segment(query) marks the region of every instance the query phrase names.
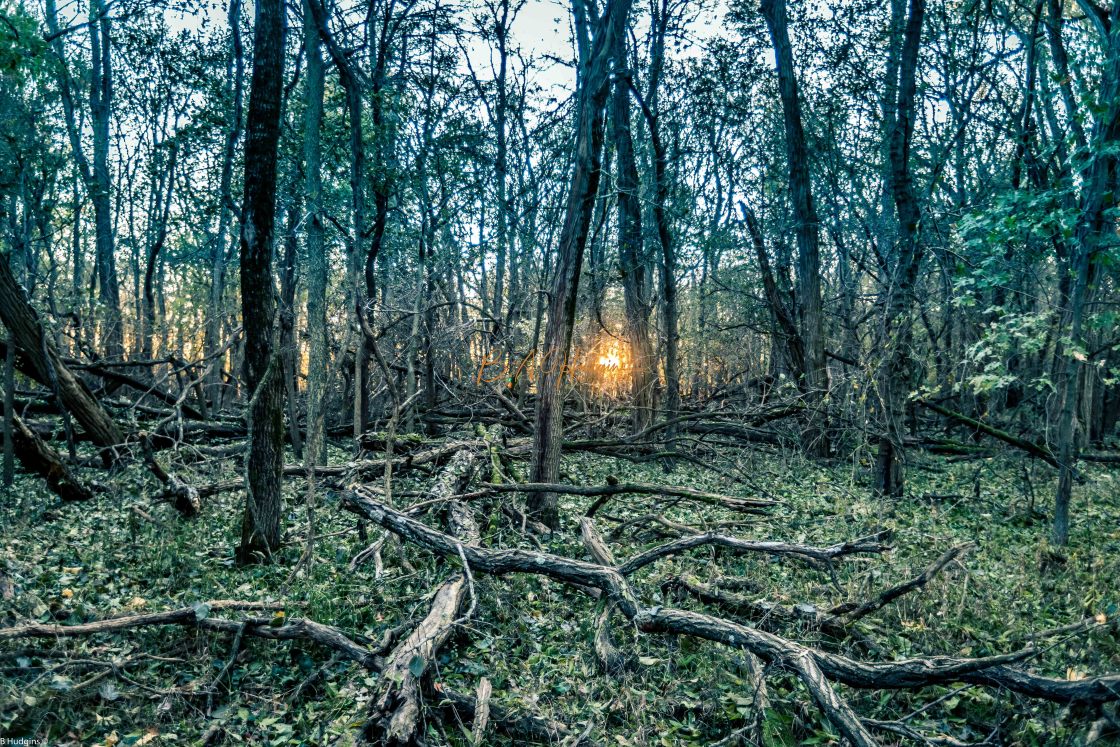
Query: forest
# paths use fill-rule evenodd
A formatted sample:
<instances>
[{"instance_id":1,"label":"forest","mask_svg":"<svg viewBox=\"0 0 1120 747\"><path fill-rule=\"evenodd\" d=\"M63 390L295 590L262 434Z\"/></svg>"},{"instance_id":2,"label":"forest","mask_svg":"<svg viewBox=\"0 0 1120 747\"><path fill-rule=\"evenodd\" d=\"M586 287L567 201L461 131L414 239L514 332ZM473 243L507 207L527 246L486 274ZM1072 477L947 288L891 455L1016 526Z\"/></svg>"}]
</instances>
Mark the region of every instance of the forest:
<instances>
[{"instance_id":1,"label":"forest","mask_svg":"<svg viewBox=\"0 0 1120 747\"><path fill-rule=\"evenodd\" d=\"M0 743L30 745L760 745L1120 745L1120 1L1100 0L0 0L0 357L3 361L0 587Z\"/></svg>"}]
</instances>

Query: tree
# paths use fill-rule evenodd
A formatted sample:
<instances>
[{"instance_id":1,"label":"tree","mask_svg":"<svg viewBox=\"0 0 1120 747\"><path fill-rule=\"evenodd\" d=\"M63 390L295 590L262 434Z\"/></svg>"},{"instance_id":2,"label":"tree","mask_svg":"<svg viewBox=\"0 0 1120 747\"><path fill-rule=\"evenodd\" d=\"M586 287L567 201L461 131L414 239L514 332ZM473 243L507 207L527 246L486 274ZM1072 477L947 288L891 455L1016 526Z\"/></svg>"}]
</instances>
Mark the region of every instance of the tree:
<instances>
[{"instance_id":1,"label":"tree","mask_svg":"<svg viewBox=\"0 0 1120 747\"><path fill-rule=\"evenodd\" d=\"M304 41L307 57L305 80L304 150L305 196L307 205L306 234L306 248L308 261L307 284L308 293L307 312L309 341L308 366L306 461L311 467L321 462L325 454L324 425L329 356L328 349L327 298L329 263L323 236L322 191L321 163L322 159L321 132L323 118L324 74L319 29L314 19L313 0L304 0Z\"/></svg>"},{"instance_id":2,"label":"tree","mask_svg":"<svg viewBox=\"0 0 1120 747\"><path fill-rule=\"evenodd\" d=\"M884 292L883 333L885 350L878 377L881 418L874 483L876 491L887 496L901 496L904 488L904 465L903 456L905 403L909 392L910 328L909 317L922 254L918 233L921 216L910 169L910 154L914 128L917 66L926 0L911 0L901 42L896 112L890 137L889 159L890 163L889 184L897 215L898 229L896 259L891 267Z\"/></svg>"},{"instance_id":3,"label":"tree","mask_svg":"<svg viewBox=\"0 0 1120 747\"><path fill-rule=\"evenodd\" d=\"M245 380L250 396L246 407L249 436L246 464L246 501L238 559L244 563L271 559L271 554L278 548L281 534L283 444L283 369L275 337L276 295L272 271L276 208L277 160L280 131L286 21L281 0L258 0L256 6L252 74L246 128L244 195L241 212L240 271L243 326L245 331Z\"/></svg>"},{"instance_id":4,"label":"tree","mask_svg":"<svg viewBox=\"0 0 1120 747\"><path fill-rule=\"evenodd\" d=\"M800 386L806 394L812 414L810 418L811 427L805 433L803 445L807 452L819 456L828 456L830 449L826 428L827 417L820 407L828 388L821 289L821 276L819 222L813 200L807 148L797 83L788 32L785 0L763 0L761 6L772 40L784 118L790 203L792 203L798 252L797 305L800 338L803 356Z\"/></svg>"},{"instance_id":5,"label":"tree","mask_svg":"<svg viewBox=\"0 0 1120 747\"><path fill-rule=\"evenodd\" d=\"M640 185L631 130L630 81L626 76L618 74L613 85L611 117L614 146L617 161L618 205L618 235L619 269L623 285L627 337L630 345L631 366L632 428L636 434L651 425L655 408L656 361L650 338L650 316L652 305L648 262L644 248L641 213Z\"/></svg>"},{"instance_id":6,"label":"tree","mask_svg":"<svg viewBox=\"0 0 1120 747\"><path fill-rule=\"evenodd\" d=\"M1107 244L1105 240L1114 221L1109 215L1117 206L1115 187L1119 160L1117 153L1120 146L1120 3L1114 3L1109 16L1108 33L1102 41L1105 46L1105 57L1091 139L1091 153L1083 174L1084 179L1072 251L1066 270L1072 284L1063 322L1068 331L1068 344L1059 347L1062 365L1057 443L1059 478L1056 494L1052 539L1056 545L1067 545L1069 534L1069 508L1078 455L1078 429L1086 426L1077 416L1084 388L1084 364L1089 356L1085 342L1085 310L1092 293Z\"/></svg>"},{"instance_id":7,"label":"tree","mask_svg":"<svg viewBox=\"0 0 1120 747\"><path fill-rule=\"evenodd\" d=\"M111 357L123 358L124 350L119 284L116 266L115 239L113 226L111 182L109 162L113 88L111 21L105 0L91 0L87 26L90 45L90 65L89 104L93 134L93 159L91 165L81 141L81 132L77 119L69 69L63 46L63 36L59 27L55 0L46 0L47 21L53 36L53 47L60 64L60 86L66 118L66 127L78 169L94 207L96 238L95 265L104 317L103 336L106 350Z\"/></svg>"},{"instance_id":8,"label":"tree","mask_svg":"<svg viewBox=\"0 0 1120 747\"><path fill-rule=\"evenodd\" d=\"M563 420L562 387L569 362L580 276L590 223L599 184L604 133L603 112L609 90L611 63L617 60L631 4L630 0L608 0L600 18L594 20L594 28L589 41L585 6L578 0L573 0L580 54L573 161L548 308L548 321L542 350L532 454L532 478L534 482L554 483L559 474ZM527 509L532 516L553 529L559 525L558 498L553 493L535 493L530 496Z\"/></svg>"}]
</instances>

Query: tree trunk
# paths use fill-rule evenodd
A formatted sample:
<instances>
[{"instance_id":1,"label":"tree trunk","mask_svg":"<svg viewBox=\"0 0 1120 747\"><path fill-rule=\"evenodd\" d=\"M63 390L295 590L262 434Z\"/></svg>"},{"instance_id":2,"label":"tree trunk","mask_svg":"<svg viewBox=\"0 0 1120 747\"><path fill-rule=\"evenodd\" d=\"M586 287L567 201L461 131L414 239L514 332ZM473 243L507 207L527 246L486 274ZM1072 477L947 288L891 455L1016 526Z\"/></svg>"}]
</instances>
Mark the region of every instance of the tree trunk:
<instances>
[{"instance_id":1,"label":"tree trunk","mask_svg":"<svg viewBox=\"0 0 1120 747\"><path fill-rule=\"evenodd\" d=\"M660 115L658 103L661 80L664 68L664 50L670 11L668 0L650 4L653 10L650 57L650 77L647 90L647 100L643 102L642 109L647 123L653 155L653 213L658 241L661 252L662 314L665 358L664 365L666 382L663 415L670 422L680 415L679 333L676 264L676 250L672 238L667 211L669 194L667 149L661 137ZM670 450L673 446L676 428L672 424L664 431Z\"/></svg>"},{"instance_id":2,"label":"tree trunk","mask_svg":"<svg viewBox=\"0 0 1120 747\"><path fill-rule=\"evenodd\" d=\"M789 193L795 221L795 232L798 249L797 310L804 357L800 385L809 403L808 426L803 435L803 448L813 456L826 457L830 452L826 415L821 409L828 388L820 278L819 223L812 196L807 147L788 31L785 0L763 0L761 7L772 39L784 116L788 170Z\"/></svg>"},{"instance_id":3,"label":"tree trunk","mask_svg":"<svg viewBox=\"0 0 1120 747\"><path fill-rule=\"evenodd\" d=\"M156 323L155 275L158 262L166 241L171 208L174 192L174 182L178 148L177 143L172 142L165 176L161 176L162 195L159 187L155 190L156 200L163 203L158 206L158 215L156 219L155 235L148 249L143 282L143 312L142 353L144 360L151 360L154 356L154 339Z\"/></svg>"},{"instance_id":4,"label":"tree trunk","mask_svg":"<svg viewBox=\"0 0 1120 747\"><path fill-rule=\"evenodd\" d=\"M221 347L227 252L226 243L232 215L232 173L237 140L241 129L244 68L244 63L240 29L241 0L230 0L228 8L228 22L231 33L231 50L227 63L226 75L232 102L232 111L227 124L220 177L219 214L218 227L210 245L210 306L205 329L204 348L208 356L217 356ZM216 411L221 408L224 388L222 382L223 356L214 361L206 379L206 395Z\"/></svg>"},{"instance_id":5,"label":"tree trunk","mask_svg":"<svg viewBox=\"0 0 1120 747\"><path fill-rule=\"evenodd\" d=\"M604 131L603 110L609 90L611 61L623 39L632 0L609 0L597 25L590 51L582 55L573 167L557 254L541 363L532 454L532 482L556 482L559 474L563 419L562 387L568 363L578 295L578 286L588 231L598 189ZM554 530L559 524L558 498L550 492L531 495L528 504L529 514ZM584 4L574 0L573 9L578 23L583 23Z\"/></svg>"},{"instance_id":6,"label":"tree trunk","mask_svg":"<svg viewBox=\"0 0 1120 747\"><path fill-rule=\"evenodd\" d=\"M283 395L282 366L275 339L276 302L271 260L274 238L278 149L283 85L285 22L282 0L257 0L252 72L246 134L244 192L240 241L240 278L245 347L244 377L250 394L247 410L249 437L246 465L246 502L238 560L243 563L270 559L281 538L283 442Z\"/></svg>"},{"instance_id":7,"label":"tree trunk","mask_svg":"<svg viewBox=\"0 0 1120 747\"><path fill-rule=\"evenodd\" d=\"M123 433L80 379L64 365L50 337L46 335L37 314L13 275L9 262L0 257L0 318L21 355L15 362L22 372L55 392L62 405L85 429L94 443L102 447L112 447L124 443ZM106 455L111 457L111 452L105 451Z\"/></svg>"},{"instance_id":8,"label":"tree trunk","mask_svg":"<svg viewBox=\"0 0 1120 747\"><path fill-rule=\"evenodd\" d=\"M307 260L307 324L309 339L305 459L310 465L325 462L324 418L328 371L327 291L328 287L329 263L324 244L323 231L321 160L321 129L323 117L324 67L321 56L319 30L312 17L311 0L304 0L304 41L307 57L305 84L306 105L304 124L304 147L305 195L308 211L306 222Z\"/></svg>"},{"instance_id":9,"label":"tree trunk","mask_svg":"<svg viewBox=\"0 0 1120 747\"><path fill-rule=\"evenodd\" d=\"M1084 363L1088 360L1084 336L1084 313L1094 284L1098 255L1108 244L1107 239L1112 233L1116 220L1110 214L1118 204L1114 188L1117 169L1117 145L1120 141L1120 3L1114 3L1110 15L1111 31L1107 40L1107 55L1100 82L1099 113L1095 120L1092 137L1092 157L1084 172L1084 183L1072 257L1067 271L1073 280L1066 314L1069 332L1068 348L1058 345L1055 352L1064 359L1062 367L1057 451L1059 479L1056 495L1052 540L1056 545L1066 545L1069 532L1069 508L1080 440L1079 433L1084 427L1077 416L1085 378Z\"/></svg>"},{"instance_id":10,"label":"tree trunk","mask_svg":"<svg viewBox=\"0 0 1120 747\"><path fill-rule=\"evenodd\" d=\"M617 158L619 267L623 286L628 340L630 344L632 428L635 434L651 426L653 416L655 380L655 361L650 339L649 319L651 308L648 268L643 249L644 239L642 229L639 179L635 159L630 117L630 94L628 81L619 75L613 86L612 109L613 138Z\"/></svg>"},{"instance_id":11,"label":"tree trunk","mask_svg":"<svg viewBox=\"0 0 1120 747\"><path fill-rule=\"evenodd\" d=\"M96 262L100 301L103 307L104 318L103 343L110 358L124 358L124 350L119 287L115 261L114 235L111 200L111 185L109 164L112 85L110 18L103 0L92 0L89 29L91 48L90 105L93 135L93 163L92 180L89 185L95 216L96 240Z\"/></svg>"},{"instance_id":12,"label":"tree trunk","mask_svg":"<svg viewBox=\"0 0 1120 747\"><path fill-rule=\"evenodd\" d=\"M9 331L4 358L3 384L4 388L4 404L3 433L4 443L2 473L1 483L4 488L10 487L14 480L14 446L13 442L14 434L14 390L15 386L14 375L15 347L14 337Z\"/></svg>"},{"instance_id":13,"label":"tree trunk","mask_svg":"<svg viewBox=\"0 0 1120 747\"><path fill-rule=\"evenodd\" d=\"M284 248L280 263L280 272L279 343L283 366L283 376L286 393L289 438L297 459L303 459L303 444L298 415L298 344L296 332L298 325L296 297L298 278L297 268L298 256L298 242L296 234L302 216L302 204L297 195L292 195L287 209L288 217L284 240ZM292 192L296 191L296 181L293 174L292 183Z\"/></svg>"},{"instance_id":14,"label":"tree trunk","mask_svg":"<svg viewBox=\"0 0 1120 747\"><path fill-rule=\"evenodd\" d=\"M899 65L897 109L890 144L890 185L898 220L898 240L897 261L891 271L885 290L883 341L886 348L878 377L882 419L874 483L876 493L901 497L904 487L904 466L903 457L904 421L910 364L910 312L921 256L918 234L920 214L909 167L909 153L913 133L914 105L916 94L916 74L925 4L925 0L910 0L909 14L906 22Z\"/></svg>"},{"instance_id":15,"label":"tree trunk","mask_svg":"<svg viewBox=\"0 0 1120 747\"><path fill-rule=\"evenodd\" d=\"M363 289L363 264L367 275L371 270L361 257L365 217L363 174L365 158L362 123L362 96L357 76L346 53L337 43L329 29L327 13L321 0L310 0L309 7L337 71L345 93L350 131L350 162L351 216L350 235L347 240L348 269L352 306L356 314L364 314L367 301L371 300ZM353 434L358 439L367 427L368 410L365 389L368 371L368 348L360 331L360 320L355 319L355 326L358 331L354 337L355 343L353 381Z\"/></svg>"}]
</instances>

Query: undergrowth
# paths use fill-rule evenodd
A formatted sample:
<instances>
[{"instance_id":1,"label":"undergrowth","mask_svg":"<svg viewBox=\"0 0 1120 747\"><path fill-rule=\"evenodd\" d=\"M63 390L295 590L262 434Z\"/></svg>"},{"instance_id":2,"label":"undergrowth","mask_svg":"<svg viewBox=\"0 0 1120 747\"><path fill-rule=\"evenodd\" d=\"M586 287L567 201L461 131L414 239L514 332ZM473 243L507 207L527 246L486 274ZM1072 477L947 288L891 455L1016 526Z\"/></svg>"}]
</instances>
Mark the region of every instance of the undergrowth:
<instances>
[{"instance_id":1,"label":"undergrowth","mask_svg":"<svg viewBox=\"0 0 1120 747\"><path fill-rule=\"evenodd\" d=\"M901 501L872 498L864 479L869 469L855 462L822 467L791 456L748 450L726 450L715 472L682 463L667 475L661 467L580 454L564 459L565 480L596 485L607 478L681 485L782 501L769 517L745 517L689 503L620 496L612 499L595 519L606 537L622 521L649 513L750 538L829 544L889 528L894 549L884 557L850 558L836 565L836 576L785 559L731 555L707 548L662 561L641 571L634 582L648 601L700 609L699 604L662 589L662 582L687 570L704 580L720 575L746 578L751 598L829 608L911 577L951 545L973 541L978 547L921 589L857 623L894 658L932 654L978 656L1015 650L1038 632L1092 617L1110 622L1120 611L1120 490L1111 472L1087 466L1087 482L1075 491L1073 536L1062 554L1047 545L1047 510L1054 483L1045 465L1030 465L1016 455L954 463L940 457L916 456ZM433 588L457 569L413 548L388 545L382 579L369 564L349 571L350 558L378 536L376 527L361 528L329 492L318 495L313 563L293 575L307 531L304 481L288 477L287 545L271 566L237 567L232 560L243 495L229 492L207 500L200 517L184 522L167 506L150 502L157 489L138 468L101 478L108 488L94 503L60 506L35 479L23 475L3 499L4 546L0 555L0 623L34 620L74 623L127 613L163 610L217 598L284 602L286 617L307 616L368 642L425 614ZM376 676L307 643L248 639L228 678L212 689L211 683L230 657L228 636L172 626L58 641L18 640L0 643L0 733L45 738L48 745L191 744L210 736L212 744L348 744L356 738ZM635 670L613 678L600 673L591 645L596 601L540 577L477 578L478 609L434 664L433 679L440 686L472 693L482 677L491 679L495 704L560 720L603 745L731 744L751 713L752 697L742 653L705 641L638 634L616 618L617 643L635 656ZM1095 714L973 686L883 692L843 690L858 712L874 719L900 719L926 732L997 744L1079 744ZM1120 638L1114 625L1041 640L1039 654L1024 665L1041 674L1072 678L1120 670ZM766 745L838 743L794 677L768 672L770 702L764 723ZM574 526L590 499L564 497L565 529L542 542L551 552L585 558ZM482 505L483 542L490 546L530 545L493 506ZM432 718L424 726L430 744L470 744L470 726ZM619 560L659 541L642 527L609 539ZM796 640L849 653L851 647L806 629L785 631ZM229 461L210 465L190 477L198 483L232 476L236 467ZM423 490L431 476L411 475L394 486L400 492ZM487 743L509 743L491 731Z\"/></svg>"}]
</instances>

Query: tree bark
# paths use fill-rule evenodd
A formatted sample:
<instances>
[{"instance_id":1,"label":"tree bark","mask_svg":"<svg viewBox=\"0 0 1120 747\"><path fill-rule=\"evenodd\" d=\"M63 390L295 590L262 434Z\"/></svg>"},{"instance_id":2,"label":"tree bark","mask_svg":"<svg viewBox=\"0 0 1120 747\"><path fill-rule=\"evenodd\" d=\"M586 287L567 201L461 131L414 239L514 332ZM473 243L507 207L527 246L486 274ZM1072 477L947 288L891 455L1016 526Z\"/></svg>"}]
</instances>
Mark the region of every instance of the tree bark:
<instances>
[{"instance_id":1,"label":"tree bark","mask_svg":"<svg viewBox=\"0 0 1120 747\"><path fill-rule=\"evenodd\" d=\"M276 301L272 267L276 206L277 163L283 86L285 22L282 0L257 0L252 73L246 135L244 193L240 239L241 264L240 269L242 311L245 340L244 375L250 396L247 408L249 431L248 454L246 461L246 506L242 524L242 539L237 553L239 562L268 561L279 544L281 533L283 442L283 395L282 366L275 338Z\"/></svg>"},{"instance_id":2,"label":"tree bark","mask_svg":"<svg viewBox=\"0 0 1120 747\"><path fill-rule=\"evenodd\" d=\"M910 320L909 316L922 253L918 235L920 212L913 185L909 164L909 156L914 126L914 110L916 94L916 73L926 0L910 0L899 63L898 100L890 142L890 185L898 221L898 238L897 260L890 272L884 292L884 344L886 348L878 376L881 418L874 486L879 495L902 496L904 486L904 469L903 454L905 405L908 389Z\"/></svg>"},{"instance_id":3,"label":"tree bark","mask_svg":"<svg viewBox=\"0 0 1120 747\"><path fill-rule=\"evenodd\" d=\"M305 192L308 214L306 221L307 263L307 323L309 339L305 460L311 466L325 461L324 421L328 370L327 296L329 265L323 238L322 187L321 167L322 155L320 130L323 118L324 76L319 30L315 22L310 0L304 0L304 43L307 56L305 79L306 105L304 123L304 152Z\"/></svg>"},{"instance_id":4,"label":"tree bark","mask_svg":"<svg viewBox=\"0 0 1120 747\"><path fill-rule=\"evenodd\" d=\"M1084 335L1085 309L1094 285L1098 256L1104 247L1115 223L1110 214L1116 206L1117 145L1120 141L1120 3L1114 3L1110 16L1110 32L1107 38L1107 54L1100 81L1099 113L1095 119L1091 141L1092 156L1084 172L1084 181L1073 249L1068 268L1072 283L1064 322L1069 331L1068 346L1058 345L1055 353L1064 359L1061 366L1059 419L1057 430L1057 460L1059 464L1059 479L1056 493L1052 540L1057 545L1067 545L1069 532L1069 509L1080 443L1079 433L1085 426L1077 416L1085 378L1085 363L1088 359Z\"/></svg>"},{"instance_id":5,"label":"tree bark","mask_svg":"<svg viewBox=\"0 0 1120 747\"><path fill-rule=\"evenodd\" d=\"M825 458L830 452L826 415L821 409L828 388L820 278L819 221L813 201L806 140L791 47L788 32L785 0L763 0L761 6L773 44L780 95L783 107L786 142L789 193L795 221L795 234L798 248L797 311L804 357L800 385L808 400L810 410L802 445L808 454Z\"/></svg>"},{"instance_id":6,"label":"tree bark","mask_svg":"<svg viewBox=\"0 0 1120 747\"><path fill-rule=\"evenodd\" d=\"M640 188L631 129L630 94L628 81L620 75L613 84L612 111L613 138L617 161L619 267L623 285L627 336L630 345L632 428L634 434L643 431L651 424L654 412L655 368L654 352L650 340L650 314L652 305L650 297L648 263L645 257L641 217Z\"/></svg>"},{"instance_id":7,"label":"tree bark","mask_svg":"<svg viewBox=\"0 0 1120 747\"><path fill-rule=\"evenodd\" d=\"M240 27L241 0L230 0L228 8L228 22L231 34L231 48L226 67L227 89L232 99L232 111L227 122L220 177L219 214L218 226L210 244L210 306L205 329L204 348L208 356L217 354L222 347L221 337L225 291L227 247L226 242L233 211L232 188L233 163L242 120L244 64ZM216 411L221 408L223 387L222 380L223 363L221 359L215 361L206 379L206 395Z\"/></svg>"},{"instance_id":8,"label":"tree bark","mask_svg":"<svg viewBox=\"0 0 1120 747\"><path fill-rule=\"evenodd\" d=\"M609 70L625 31L631 0L609 0L598 22L593 44L586 56L582 54L574 158L549 305L549 316L542 353L532 457L532 481L537 482L556 482L559 474L563 421L562 387L569 359L583 256L601 173L601 157L604 134L603 110L609 90ZM559 525L558 498L552 492L530 495L528 510L533 518L554 529ZM574 0L573 11L579 21L586 10L582 3Z\"/></svg>"},{"instance_id":9,"label":"tree bark","mask_svg":"<svg viewBox=\"0 0 1120 747\"><path fill-rule=\"evenodd\" d=\"M96 262L100 301L103 306L104 320L103 342L107 354L112 358L124 358L124 351L119 284L116 270L109 161L110 141L110 123L112 106L111 25L108 10L102 0L92 0L89 27L91 49L90 106L93 134L93 160L92 181L88 184L95 215L96 241Z\"/></svg>"},{"instance_id":10,"label":"tree bark","mask_svg":"<svg viewBox=\"0 0 1120 747\"><path fill-rule=\"evenodd\" d=\"M38 316L13 274L9 262L0 257L0 318L21 355L17 357L16 364L22 372L55 392L61 403L89 434L92 441L100 447L113 447L124 443L124 434L80 379L63 363L50 337L46 335ZM104 452L111 457L111 452Z\"/></svg>"}]
</instances>

